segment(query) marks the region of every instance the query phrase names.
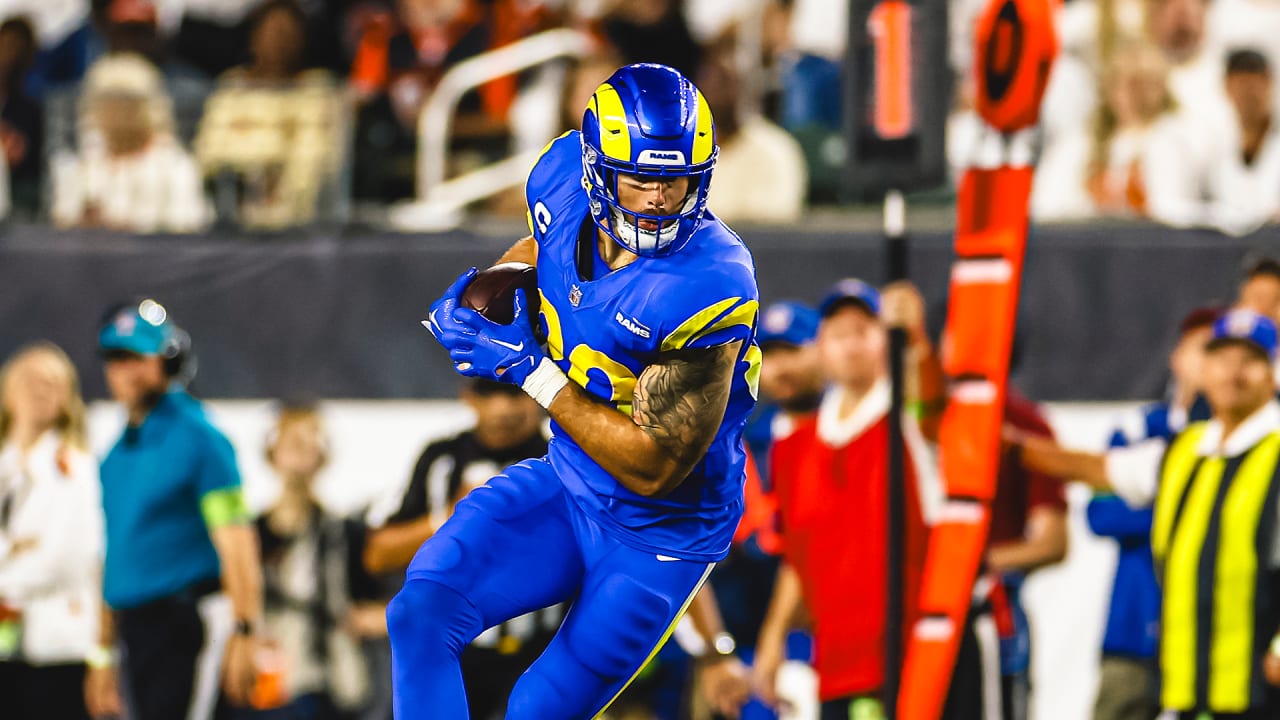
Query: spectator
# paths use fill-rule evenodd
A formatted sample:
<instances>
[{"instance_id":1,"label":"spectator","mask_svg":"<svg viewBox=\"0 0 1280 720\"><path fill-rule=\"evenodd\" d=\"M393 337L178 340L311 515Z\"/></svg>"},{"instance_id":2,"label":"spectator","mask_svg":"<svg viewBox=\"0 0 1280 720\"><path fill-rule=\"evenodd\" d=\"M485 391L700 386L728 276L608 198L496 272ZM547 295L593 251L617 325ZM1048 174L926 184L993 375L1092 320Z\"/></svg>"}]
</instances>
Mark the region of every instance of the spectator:
<instances>
[{"instance_id":1,"label":"spectator","mask_svg":"<svg viewBox=\"0 0 1280 720\"><path fill-rule=\"evenodd\" d=\"M752 415L744 435L754 460L744 486L746 509L729 554L716 568L710 579L726 631L734 638L739 656L749 664L753 660L777 574L782 543L779 535L777 502L771 481L757 469L768 467L771 444L787 436L818 409L825 383L820 360L814 341L819 321L817 311L799 302L785 301L772 304L761 313L757 339L763 355L759 388L763 401ZM805 637L790 637L784 660L799 660L807 669L808 649ZM773 720L777 716L755 698L740 710L744 720ZM779 686L779 698L791 698L792 690Z\"/></svg>"},{"instance_id":2,"label":"spectator","mask_svg":"<svg viewBox=\"0 0 1280 720\"><path fill-rule=\"evenodd\" d=\"M4 697L5 717L14 720L88 720L83 693L86 657L94 641L97 606L95 573L101 547L102 525L96 464L86 449L84 410L75 369L62 351L50 343L37 343L20 350L0 370L0 697Z\"/></svg>"},{"instance_id":3,"label":"spectator","mask_svg":"<svg viewBox=\"0 0 1280 720\"><path fill-rule=\"evenodd\" d=\"M188 338L154 299L115 308L105 316L98 340L111 397L125 405L127 426L100 466L107 539L103 581L106 612L102 614L100 644L92 651L86 689L88 707L94 716L120 714L119 682L127 693L132 720L210 719L218 699L218 677L230 703L244 705L252 698L262 610L261 577L256 538L244 501L232 446L183 386L195 369ZM123 655L123 673L117 678L114 647L117 638Z\"/></svg>"},{"instance_id":4,"label":"spectator","mask_svg":"<svg viewBox=\"0 0 1280 720\"><path fill-rule=\"evenodd\" d=\"M624 64L647 62L663 64L675 68L687 77L694 78L702 59L702 49L693 36L686 19L682 0L617 0L602 19L603 33L613 47L617 48Z\"/></svg>"},{"instance_id":5,"label":"spectator","mask_svg":"<svg viewBox=\"0 0 1280 720\"><path fill-rule=\"evenodd\" d=\"M757 338L762 354L762 360L759 391L763 400L753 414L744 436L767 488L773 486L764 470L769 467L769 452L774 442L789 435L799 423L812 416L821 403L826 383L819 354L814 343L820 318L812 307L796 301L782 301L768 305L761 314Z\"/></svg>"},{"instance_id":6,"label":"spectator","mask_svg":"<svg viewBox=\"0 0 1280 720\"><path fill-rule=\"evenodd\" d=\"M777 493L784 536L784 558L755 659L756 690L765 701L776 702L775 675L782 660L784 640L801 607L808 607L815 639L815 663L824 718L879 717L879 694L884 678L883 662L886 570L884 557L889 386L887 376L887 323L909 327L923 326L918 304L915 317L898 317L910 305L897 296L907 291L896 288L884 304L895 316L880 319L881 297L875 290L854 279L840 282L818 307L822 318L816 342L831 386L816 414L774 445L770 476ZM912 628L928 533L926 524L941 490L928 482L937 476L915 423L904 418L906 501L904 628Z\"/></svg>"},{"instance_id":7,"label":"spectator","mask_svg":"<svg viewBox=\"0 0 1280 720\"><path fill-rule=\"evenodd\" d=\"M1269 590L1279 558L1274 519L1280 419L1272 371L1277 345L1277 328L1270 319L1247 310L1235 310L1216 320L1206 352L1201 380L1211 412L1210 421L1191 424L1171 442L1156 439L1101 455L1067 450L1043 439L1013 436L1025 465L1056 476L1077 478L1100 490L1112 490L1133 508L1154 503L1152 547L1161 583L1163 608L1159 642L1162 707L1180 718L1275 718L1280 671L1276 601Z\"/></svg>"},{"instance_id":8,"label":"spectator","mask_svg":"<svg viewBox=\"0 0 1280 720\"><path fill-rule=\"evenodd\" d=\"M1274 83L1271 66L1263 53L1253 50L1236 50L1228 56L1225 87L1236 117L1239 136L1237 152L1225 155L1220 166L1215 196L1224 206L1224 222L1230 212L1229 231L1238 222L1240 227L1255 227L1261 223L1275 220L1280 209L1280 126L1274 120Z\"/></svg>"},{"instance_id":9,"label":"spectator","mask_svg":"<svg viewBox=\"0 0 1280 720\"><path fill-rule=\"evenodd\" d=\"M1152 218L1174 226L1211 226L1233 234L1245 233L1274 218L1280 210L1280 142L1275 141L1280 129L1273 122L1273 84L1270 67L1264 55L1254 50L1236 50L1228 58L1225 86L1235 113L1235 122L1229 127L1220 129L1218 133L1229 139L1207 170L1199 164L1185 143L1198 141L1189 137L1198 131L1194 125L1188 125L1185 118L1163 127L1148 147L1143 166Z\"/></svg>"},{"instance_id":10,"label":"spectator","mask_svg":"<svg viewBox=\"0 0 1280 720\"><path fill-rule=\"evenodd\" d=\"M1103 641L1100 679L1093 720L1150 720L1159 714L1159 672L1156 660L1160 614L1160 596L1150 544L1153 513L1152 507L1131 508L1113 494L1096 494L1087 507L1088 527L1097 535L1114 539L1119 547L1107 625ZM1208 418L1190 416L1200 388L1201 367L1217 310L1201 307L1188 314L1181 322L1179 339L1168 361L1173 380L1166 400L1143 407L1135 419L1140 420L1136 427L1117 429L1110 440L1111 447L1128 447L1154 438L1169 442L1191 422Z\"/></svg>"},{"instance_id":11,"label":"spectator","mask_svg":"<svg viewBox=\"0 0 1280 720\"><path fill-rule=\"evenodd\" d=\"M1176 107L1167 85L1167 67L1162 55L1151 45L1135 42L1115 52L1103 73L1101 93L1103 104L1095 115L1091 136L1083 129L1062 134L1050 145L1037 168L1032 200L1034 216L1041 220L1071 220L1101 215L1124 216L1142 216L1146 214L1146 196L1142 164L1152 129L1160 119L1172 115Z\"/></svg>"},{"instance_id":12,"label":"spectator","mask_svg":"<svg viewBox=\"0 0 1280 720\"><path fill-rule=\"evenodd\" d=\"M91 45L97 43L97 33L91 21L92 13L91 3L48 3L37 0L26 0L6 3L9 16L22 15L31 21L38 46L26 84L27 91L35 99L44 102L50 91L60 86L64 87L80 82L90 62Z\"/></svg>"},{"instance_id":13,"label":"spectator","mask_svg":"<svg viewBox=\"0 0 1280 720\"><path fill-rule=\"evenodd\" d=\"M78 154L62 153L52 160L53 221L61 227L100 227L137 232L192 232L205 226L208 212L196 163L174 136L171 109L156 69L139 55L121 54L102 59L89 71L81 104L80 148Z\"/></svg>"},{"instance_id":14,"label":"spectator","mask_svg":"<svg viewBox=\"0 0 1280 720\"><path fill-rule=\"evenodd\" d=\"M1143 215L1147 210L1140 163L1145 150L1148 134L1158 118L1174 111L1175 103L1167 85L1168 69L1154 46L1135 44L1116 52L1103 78L1104 105L1096 118L1088 172L1088 188L1096 207L1104 214Z\"/></svg>"},{"instance_id":15,"label":"spectator","mask_svg":"<svg viewBox=\"0 0 1280 720\"><path fill-rule=\"evenodd\" d=\"M726 52L708 54L696 78L715 119L719 152L716 163L716 190L709 208L719 217L730 222L760 222L781 224L798 220L803 209L807 190L807 172L803 153L797 141L780 128L759 114L741 115L739 74Z\"/></svg>"},{"instance_id":16,"label":"spectator","mask_svg":"<svg viewBox=\"0 0 1280 720\"><path fill-rule=\"evenodd\" d=\"M261 0L183 0L180 21L174 40L174 53L209 78L215 78L230 70L243 60L249 19Z\"/></svg>"},{"instance_id":17,"label":"spectator","mask_svg":"<svg viewBox=\"0 0 1280 720\"><path fill-rule=\"evenodd\" d=\"M547 441L542 432L543 414L540 407L516 386L476 378L463 392L462 398L475 413L475 428L459 435L430 444L419 459L396 512L387 519L385 525L371 532L365 554L365 566L372 573L403 572L421 545L448 519L458 501L512 463L546 454ZM520 675L541 652L559 626L562 610L557 607L523 616L486 630L462 653L463 674L472 717L482 720L503 716L508 695Z\"/></svg>"},{"instance_id":18,"label":"spectator","mask_svg":"<svg viewBox=\"0 0 1280 720\"><path fill-rule=\"evenodd\" d=\"M1273 68L1280 62L1280 44L1276 40L1280 35L1280 5L1273 0L1213 0L1209 12L1209 25L1218 47L1225 48L1250 47L1259 49L1266 55Z\"/></svg>"},{"instance_id":19,"label":"spectator","mask_svg":"<svg viewBox=\"0 0 1280 720\"><path fill-rule=\"evenodd\" d=\"M9 171L9 186L13 208L26 217L34 216L40 206L44 120L42 107L26 93L26 78L38 47L32 26L26 18L11 18L0 24L0 146Z\"/></svg>"},{"instance_id":20,"label":"spectator","mask_svg":"<svg viewBox=\"0 0 1280 720\"><path fill-rule=\"evenodd\" d=\"M796 0L790 3L788 45L784 53L782 76L782 126L793 132L816 129L839 131L842 125L842 87L843 65L848 33L848 4L839 0Z\"/></svg>"},{"instance_id":21,"label":"spectator","mask_svg":"<svg viewBox=\"0 0 1280 720\"><path fill-rule=\"evenodd\" d=\"M189 140L191 127L185 120L189 111L199 111L200 104L210 89L210 76L175 56L161 28L162 19L154 0L109 0L105 4L105 21L102 25L106 51L98 59L117 54L135 54L146 58L160 71L167 94L172 98L182 120L179 129L179 136Z\"/></svg>"},{"instance_id":22,"label":"spectator","mask_svg":"<svg viewBox=\"0 0 1280 720\"><path fill-rule=\"evenodd\" d=\"M1237 306L1265 315L1280 324L1280 261L1270 257L1262 257L1250 264L1240 285L1236 302Z\"/></svg>"},{"instance_id":23,"label":"spectator","mask_svg":"<svg viewBox=\"0 0 1280 720\"><path fill-rule=\"evenodd\" d=\"M1208 16L1210 0L1146 0L1146 26L1148 37L1163 54L1170 67L1170 87L1180 106L1220 113L1223 108L1221 80L1223 68L1223 53L1210 32Z\"/></svg>"},{"instance_id":24,"label":"spectator","mask_svg":"<svg viewBox=\"0 0 1280 720\"><path fill-rule=\"evenodd\" d=\"M209 100L195 142L195 154L206 177L224 178L239 186L240 203L233 210L246 228L276 229L315 221L323 196L334 200L345 147L342 99L325 71L304 69L307 20L296 0L269 0L254 13L250 38L251 62L224 75Z\"/></svg>"},{"instance_id":25,"label":"spectator","mask_svg":"<svg viewBox=\"0 0 1280 720\"><path fill-rule=\"evenodd\" d=\"M355 195L385 200L412 197L415 189L418 114L443 74L454 64L488 50L500 36L493 33L498 26L494 21L500 11L513 9L507 2L487 3L476 0L396 0L396 13L374 12L365 17L349 79L360 101L356 130ZM515 85L506 79L486 84L462 99L452 125L455 147L486 152L503 145L508 131L507 115L515 96ZM512 21L519 28L525 19L518 15Z\"/></svg>"},{"instance_id":26,"label":"spectator","mask_svg":"<svg viewBox=\"0 0 1280 720\"><path fill-rule=\"evenodd\" d=\"M316 478L327 461L328 447L319 412L310 406L283 407L267 440L267 459L283 485L280 497L256 522L263 555L265 608L264 638L282 658L284 709L273 715L295 720L326 720L358 707L368 691L368 677L356 642L358 634L385 632L385 604L361 601L375 596L371 579L364 573L361 557L362 526L328 514L313 496Z\"/></svg>"},{"instance_id":27,"label":"spectator","mask_svg":"<svg viewBox=\"0 0 1280 720\"><path fill-rule=\"evenodd\" d=\"M1202 180L1221 151L1221 128L1231 117L1221 85L1222 57L1219 44L1207 31L1207 0L1099 0L1091 3L1070 3L1062 12L1060 25L1067 50L1054 67L1040 116L1046 136L1043 164L1038 172L1032 212L1041 219L1078 219L1109 210L1098 206L1081 188L1102 190L1108 207L1121 197L1138 198L1137 188L1145 190L1149 214L1162 215L1163 196L1175 191L1183 197L1200 199ZM1108 141L1108 114L1129 115L1134 103L1126 109L1116 105L1117 93L1124 91L1122 57L1149 43L1162 60L1144 59L1135 70L1149 77L1143 84L1152 89L1150 72L1163 65L1168 90L1177 107L1153 126L1143 144L1168 146L1160 153L1148 150L1167 165L1176 163L1183 186L1171 185L1166 169L1152 171L1150 158L1142 160L1143 180L1127 192L1123 165L1115 166L1104 184L1098 185L1099 171L1127 155L1128 141ZM1131 100L1154 98L1126 91ZM1096 77L1102 76L1105 87L1096 88ZM1151 103L1143 102L1144 115L1151 112ZM1175 159L1167 156L1176 145Z\"/></svg>"}]
</instances>

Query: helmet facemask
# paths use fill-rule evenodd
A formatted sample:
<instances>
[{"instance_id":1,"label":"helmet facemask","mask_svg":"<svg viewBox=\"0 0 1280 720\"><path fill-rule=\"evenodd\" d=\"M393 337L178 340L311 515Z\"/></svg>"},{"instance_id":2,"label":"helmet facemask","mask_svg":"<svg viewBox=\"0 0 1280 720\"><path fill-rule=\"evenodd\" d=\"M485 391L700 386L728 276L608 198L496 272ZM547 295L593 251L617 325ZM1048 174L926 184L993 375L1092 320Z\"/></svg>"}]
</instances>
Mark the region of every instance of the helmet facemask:
<instances>
[{"instance_id":1,"label":"helmet facemask","mask_svg":"<svg viewBox=\"0 0 1280 720\"><path fill-rule=\"evenodd\" d=\"M702 168L689 172L683 168L643 168L638 172L611 167L588 145L584 145L584 166L587 172L586 184L591 204L591 213L596 225L622 247L640 256L660 256L674 253L683 247L699 225L706 208L706 200L715 156ZM676 212L672 214L656 214L624 208L619 201L619 181L623 174L649 180L679 177L688 177L688 186Z\"/></svg>"}]
</instances>

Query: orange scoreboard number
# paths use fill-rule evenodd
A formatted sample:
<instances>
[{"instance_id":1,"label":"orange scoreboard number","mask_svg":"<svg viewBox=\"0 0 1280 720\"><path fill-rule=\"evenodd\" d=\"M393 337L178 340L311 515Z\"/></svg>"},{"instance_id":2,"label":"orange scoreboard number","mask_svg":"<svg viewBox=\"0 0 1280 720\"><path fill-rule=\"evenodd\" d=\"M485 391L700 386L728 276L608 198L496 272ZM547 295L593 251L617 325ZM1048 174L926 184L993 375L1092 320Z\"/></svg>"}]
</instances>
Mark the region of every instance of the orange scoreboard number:
<instances>
[{"instance_id":1,"label":"orange scoreboard number","mask_svg":"<svg viewBox=\"0 0 1280 720\"><path fill-rule=\"evenodd\" d=\"M890 189L906 191L936 188L946 182L944 136L945 120L950 104L951 81L946 50L947 9L945 0L853 0L850 18L850 39L845 68L846 195L853 200L876 199Z\"/></svg>"},{"instance_id":2,"label":"orange scoreboard number","mask_svg":"<svg viewBox=\"0 0 1280 720\"><path fill-rule=\"evenodd\" d=\"M885 0L874 7L868 18L867 28L874 50L874 83L873 124L877 135L886 139L901 139L907 137L913 129L914 119L913 111L911 34L912 8L905 0Z\"/></svg>"}]
</instances>

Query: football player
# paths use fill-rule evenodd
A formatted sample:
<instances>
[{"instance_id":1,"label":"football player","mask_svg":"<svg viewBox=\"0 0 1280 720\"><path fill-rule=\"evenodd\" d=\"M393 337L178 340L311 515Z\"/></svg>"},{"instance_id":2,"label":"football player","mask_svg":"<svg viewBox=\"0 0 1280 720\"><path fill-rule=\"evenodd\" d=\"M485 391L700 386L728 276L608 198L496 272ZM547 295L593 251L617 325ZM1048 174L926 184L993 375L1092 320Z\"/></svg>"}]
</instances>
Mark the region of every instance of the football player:
<instances>
[{"instance_id":1,"label":"football player","mask_svg":"<svg viewBox=\"0 0 1280 720\"><path fill-rule=\"evenodd\" d=\"M501 326L460 305L459 298L476 270L469 270L431 307L427 327L449 353L459 373L518 385L550 412L553 434L547 456L513 465L461 501L451 519L419 550L387 615L393 644L396 718L460 720L468 716L458 654L485 628L536 609L574 598L561 630L513 689L507 719L594 718L614 700L664 642L717 561L726 555L741 513L745 454L741 435L755 401L761 354L754 340L759 300L752 259L742 240L705 208L717 151L712 114L699 90L679 72L659 64L619 68L590 98L581 132L572 131L549 143L525 185L531 234L499 259L536 264L541 304L538 319L528 316L529 298L516 291L514 323ZM535 339L534 320L545 329L545 347Z\"/></svg>"}]
</instances>

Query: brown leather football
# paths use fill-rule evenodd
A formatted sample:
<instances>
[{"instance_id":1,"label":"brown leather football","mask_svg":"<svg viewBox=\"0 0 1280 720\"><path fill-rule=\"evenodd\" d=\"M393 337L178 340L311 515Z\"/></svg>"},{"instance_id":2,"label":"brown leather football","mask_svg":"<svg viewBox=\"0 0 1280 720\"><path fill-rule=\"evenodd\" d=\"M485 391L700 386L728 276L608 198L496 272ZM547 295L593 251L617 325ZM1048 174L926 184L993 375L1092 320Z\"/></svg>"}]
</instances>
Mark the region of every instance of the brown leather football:
<instances>
[{"instance_id":1,"label":"brown leather football","mask_svg":"<svg viewBox=\"0 0 1280 720\"><path fill-rule=\"evenodd\" d=\"M525 263L509 262L496 265L476 274L461 295L460 304L477 312L495 323L507 325L513 321L515 293L517 289L524 289L527 302L526 314L531 320L532 327L537 331L539 327L537 320L540 307L540 296L538 290L536 268Z\"/></svg>"}]
</instances>

